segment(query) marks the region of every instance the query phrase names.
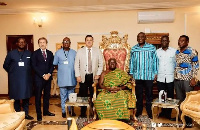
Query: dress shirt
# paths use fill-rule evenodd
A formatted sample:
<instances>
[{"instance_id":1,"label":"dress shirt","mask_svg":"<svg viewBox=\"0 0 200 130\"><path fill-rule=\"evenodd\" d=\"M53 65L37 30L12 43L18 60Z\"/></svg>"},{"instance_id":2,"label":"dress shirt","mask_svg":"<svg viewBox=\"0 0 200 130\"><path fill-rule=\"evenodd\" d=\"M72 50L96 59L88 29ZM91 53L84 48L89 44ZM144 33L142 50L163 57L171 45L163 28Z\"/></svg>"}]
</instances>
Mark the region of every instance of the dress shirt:
<instances>
[{"instance_id":1,"label":"dress shirt","mask_svg":"<svg viewBox=\"0 0 200 130\"><path fill-rule=\"evenodd\" d=\"M137 80L154 80L155 75L157 75L157 58L155 54L156 50L155 46L151 44L147 43L145 43L143 47L140 47L139 44L136 45L132 47L131 51L130 68L130 74L134 76L132 77Z\"/></svg>"},{"instance_id":2,"label":"dress shirt","mask_svg":"<svg viewBox=\"0 0 200 130\"><path fill-rule=\"evenodd\" d=\"M179 48L176 52L176 62L175 73L174 73L175 75L175 79L182 80L186 80L186 81L190 80L196 76L197 76L197 74L199 69L198 52L194 49L190 48L192 47L188 47L182 52L181 53Z\"/></svg>"},{"instance_id":3,"label":"dress shirt","mask_svg":"<svg viewBox=\"0 0 200 130\"><path fill-rule=\"evenodd\" d=\"M169 47L168 48L166 51L161 48L156 51L156 55L158 59L158 70L157 81L164 83L169 83L174 81L174 72L176 60L175 59L175 55L176 49Z\"/></svg>"},{"instance_id":4,"label":"dress shirt","mask_svg":"<svg viewBox=\"0 0 200 130\"><path fill-rule=\"evenodd\" d=\"M42 55L44 50L46 56L47 59L47 54L46 50L47 49L43 50L41 48Z\"/></svg>"},{"instance_id":5,"label":"dress shirt","mask_svg":"<svg viewBox=\"0 0 200 130\"><path fill-rule=\"evenodd\" d=\"M87 49L90 49L91 55L91 62L92 60L92 46L91 48L87 48L86 46L86 59L87 63L86 61L87 71L86 70L87 74L89 74L88 69L88 54L89 50Z\"/></svg>"}]
</instances>

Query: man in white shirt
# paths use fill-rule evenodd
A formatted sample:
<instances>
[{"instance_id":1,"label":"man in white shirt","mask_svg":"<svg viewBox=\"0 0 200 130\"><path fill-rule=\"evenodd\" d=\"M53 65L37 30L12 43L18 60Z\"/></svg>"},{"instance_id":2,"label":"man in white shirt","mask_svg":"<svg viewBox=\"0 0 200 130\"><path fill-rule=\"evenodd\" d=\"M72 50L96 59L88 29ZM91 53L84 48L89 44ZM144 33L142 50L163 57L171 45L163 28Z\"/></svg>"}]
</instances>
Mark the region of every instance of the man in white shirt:
<instances>
[{"instance_id":1,"label":"man in white shirt","mask_svg":"<svg viewBox=\"0 0 200 130\"><path fill-rule=\"evenodd\" d=\"M174 98L174 72L176 60L175 59L175 55L176 49L169 47L169 37L167 36L162 36L161 41L161 48L159 48L156 52L156 54L158 58L158 68L157 83L158 91L161 92L159 91L163 90L167 92L167 98ZM169 119L171 118L171 113L172 109L162 109L162 111L159 115L160 117L164 116Z\"/></svg>"}]
</instances>

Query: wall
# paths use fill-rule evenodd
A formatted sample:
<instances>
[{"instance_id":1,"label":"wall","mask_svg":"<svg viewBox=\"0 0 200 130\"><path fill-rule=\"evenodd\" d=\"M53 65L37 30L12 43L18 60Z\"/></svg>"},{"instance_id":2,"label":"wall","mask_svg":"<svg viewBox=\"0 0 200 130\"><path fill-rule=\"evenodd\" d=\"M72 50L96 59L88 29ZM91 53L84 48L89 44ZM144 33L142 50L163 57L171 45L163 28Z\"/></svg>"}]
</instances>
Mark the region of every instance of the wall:
<instances>
[{"instance_id":1,"label":"wall","mask_svg":"<svg viewBox=\"0 0 200 130\"><path fill-rule=\"evenodd\" d=\"M146 24L137 24L137 12L143 10L119 11L93 12L66 13L52 13L42 14L46 18L44 22L43 27L39 28L36 24L33 23L33 18L41 14L24 14L4 15L0 15L0 46L1 44L0 53L0 94L7 94L8 89L7 78L7 74L4 70L2 66L6 55L6 35L26 35L30 34L34 35L34 48L37 49L38 48L37 41L38 38L43 36L48 38L49 42L48 45L49 49L55 52L55 43L60 43L65 36L70 36L72 43L71 48L77 50L77 42L84 42L84 38L86 34L92 34L94 37L94 46L98 47L100 41L103 34L109 36L109 32L114 30L119 31L119 35L122 36L125 34L129 35L128 43L132 46L137 43L136 38L137 34L141 31L145 31L145 28L150 28L152 32L170 32L170 41L171 46L177 48L177 41L180 35L185 33L190 36L190 45L196 48L200 53L200 45L198 44L199 40L200 28L199 24L200 18L198 12L200 12L200 7L192 7L190 8L161 9L158 10L171 10L175 11L175 21L172 23ZM185 20L188 21L185 25ZM151 11L156 11L154 10L148 10Z\"/></svg>"}]
</instances>

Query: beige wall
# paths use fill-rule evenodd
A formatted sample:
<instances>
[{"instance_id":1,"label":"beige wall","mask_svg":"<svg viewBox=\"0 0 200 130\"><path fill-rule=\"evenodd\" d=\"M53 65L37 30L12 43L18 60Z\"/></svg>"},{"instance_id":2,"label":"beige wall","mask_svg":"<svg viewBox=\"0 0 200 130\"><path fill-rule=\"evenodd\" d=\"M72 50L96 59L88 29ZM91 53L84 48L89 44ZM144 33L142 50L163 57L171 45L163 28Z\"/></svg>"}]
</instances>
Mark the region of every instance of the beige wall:
<instances>
[{"instance_id":1,"label":"beige wall","mask_svg":"<svg viewBox=\"0 0 200 130\"><path fill-rule=\"evenodd\" d=\"M199 24L200 20L200 7L194 7L192 8L186 8L164 9L161 10L171 10L175 11L175 21L172 23L146 24L137 24L137 12L141 10L125 11L118 11L96 12L91 12L69 13L53 13L43 14L46 18L42 28L40 28L35 24L33 22L33 18L42 14L27 14L5 15L0 15L0 46L1 44L0 53L0 90L0 94L7 94L8 87L7 80L7 74L2 67L6 54L6 35L17 35L24 34L22 35L34 34L34 46L36 50L38 48L37 41L38 38L43 36L48 38L49 41L48 48L54 52L55 52L55 43L60 43L65 36L69 36L72 41L71 47L76 50L77 46L77 42L83 42L86 34L93 34L95 41L96 48L101 40L102 34L109 34L109 32L114 30L119 31L121 37L125 34L129 35L128 43L132 46L136 44L136 37L139 31L143 31L147 28L150 28L152 32L169 32L170 36L171 46L177 48L177 41L180 35L186 33L190 38L190 45L195 48L200 52L199 38L200 34L200 28ZM185 24L186 19L187 23Z\"/></svg>"}]
</instances>

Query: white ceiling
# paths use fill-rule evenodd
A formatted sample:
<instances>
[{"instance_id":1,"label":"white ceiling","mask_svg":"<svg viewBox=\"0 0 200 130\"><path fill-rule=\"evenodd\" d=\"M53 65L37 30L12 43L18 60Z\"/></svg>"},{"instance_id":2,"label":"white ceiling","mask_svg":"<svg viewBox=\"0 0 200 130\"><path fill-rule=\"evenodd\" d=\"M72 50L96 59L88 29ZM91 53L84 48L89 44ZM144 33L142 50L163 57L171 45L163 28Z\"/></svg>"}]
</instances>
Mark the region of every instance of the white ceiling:
<instances>
[{"instance_id":1,"label":"white ceiling","mask_svg":"<svg viewBox=\"0 0 200 130\"><path fill-rule=\"evenodd\" d=\"M119 10L123 10L144 9L149 9L168 8L183 7L196 6L200 5L200 0L0 0L0 2L4 2L8 5L6 6L0 6L0 14L10 14L21 13L50 12L74 12L93 11L98 11Z\"/></svg>"}]
</instances>

